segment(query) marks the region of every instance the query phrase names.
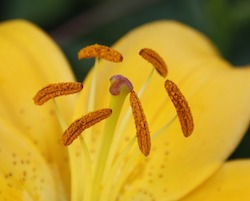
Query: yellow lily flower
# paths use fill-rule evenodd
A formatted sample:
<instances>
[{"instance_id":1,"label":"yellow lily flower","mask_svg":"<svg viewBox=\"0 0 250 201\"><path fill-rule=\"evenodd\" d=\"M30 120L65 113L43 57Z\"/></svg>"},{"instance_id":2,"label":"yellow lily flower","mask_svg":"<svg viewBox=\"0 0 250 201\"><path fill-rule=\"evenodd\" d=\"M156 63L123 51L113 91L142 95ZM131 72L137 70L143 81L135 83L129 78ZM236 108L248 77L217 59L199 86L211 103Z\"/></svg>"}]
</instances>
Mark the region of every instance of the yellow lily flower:
<instances>
[{"instance_id":1,"label":"yellow lily flower","mask_svg":"<svg viewBox=\"0 0 250 201\"><path fill-rule=\"evenodd\" d=\"M50 101L39 107L34 104L32 99L38 90L51 83L71 82L70 87L75 79L66 60L60 50L49 37L38 28L26 21L17 20L0 23L0 58L1 62L0 85L1 100L0 105L1 116L0 131L0 155L2 160L0 172L0 200L69 200L73 201L158 200L178 200L182 201L209 200L249 200L250 174L250 160L225 161L239 143L249 125L250 113L250 67L235 68L221 58L217 51L204 36L189 27L174 21L159 21L144 25L130 32L112 47L123 55L123 62L114 63L101 59L97 59L95 66L84 82L84 89L78 94L58 98L54 101ZM179 108L184 122L186 117L190 117L186 107L190 107L194 123L194 132L187 138L182 135L182 128L176 117L176 110L163 86L166 79L174 81L186 97L169 95L175 101L186 99L189 106ZM105 112L112 110L112 114L104 120L86 130L66 148L61 141L61 134L71 128L81 130L81 124L75 123L77 119L86 114L93 114L95 118L103 117L103 108L107 108ZM139 148L136 142L136 129L126 93L139 94L136 100L145 114L137 116L150 131L151 145L147 144L149 140L138 135ZM152 69L152 65L138 54L142 48L150 48L155 51L166 61L168 68L167 78L162 78ZM122 95L114 96L108 89L116 83L118 73L129 79L133 86L133 91L128 86L121 87ZM147 150L141 154L141 146ZM180 93L172 90L175 95ZM83 121L88 121L85 115ZM66 136L66 141L71 139Z\"/></svg>"}]
</instances>

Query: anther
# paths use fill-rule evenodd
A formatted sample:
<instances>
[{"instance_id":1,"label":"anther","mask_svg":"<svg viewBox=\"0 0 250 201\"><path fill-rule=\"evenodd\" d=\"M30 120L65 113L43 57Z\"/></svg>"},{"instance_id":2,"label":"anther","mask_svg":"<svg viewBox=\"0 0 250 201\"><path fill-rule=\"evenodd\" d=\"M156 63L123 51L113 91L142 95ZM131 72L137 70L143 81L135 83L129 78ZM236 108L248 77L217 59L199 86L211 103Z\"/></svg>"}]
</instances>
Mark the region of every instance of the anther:
<instances>
[{"instance_id":1,"label":"anther","mask_svg":"<svg viewBox=\"0 0 250 201\"><path fill-rule=\"evenodd\" d=\"M46 102L51 99L59 96L72 94L81 91L83 87L83 84L78 82L66 82L64 83L56 83L50 84L38 91L36 95L35 95L33 99L35 103L35 104L40 105L44 104Z\"/></svg>"},{"instance_id":2,"label":"anther","mask_svg":"<svg viewBox=\"0 0 250 201\"><path fill-rule=\"evenodd\" d=\"M84 116L74 121L63 134L62 137L62 141L65 146L69 145L86 129L103 120L107 118L112 114L112 110L110 109L101 109L87 114Z\"/></svg>"},{"instance_id":3,"label":"anther","mask_svg":"<svg viewBox=\"0 0 250 201\"><path fill-rule=\"evenodd\" d=\"M191 111L186 100L184 96L179 89L176 84L169 80L166 80L165 83L165 87L167 91L169 96L173 103L177 112L178 117L181 124L182 130L185 137L187 137L191 135L193 131L194 127L193 117L192 116Z\"/></svg>"},{"instance_id":4,"label":"anther","mask_svg":"<svg viewBox=\"0 0 250 201\"><path fill-rule=\"evenodd\" d=\"M167 75L167 66L163 59L162 58L158 53L153 50L149 48L144 48L142 49L141 49L139 53L142 57L153 65L157 71L162 77L166 77Z\"/></svg>"},{"instance_id":5,"label":"anther","mask_svg":"<svg viewBox=\"0 0 250 201\"><path fill-rule=\"evenodd\" d=\"M150 152L151 146L150 134L147 121L145 115L140 101L137 95L133 90L130 94L130 102L132 109L132 111L134 118L136 128L137 138L138 144L140 149L144 156L148 156Z\"/></svg>"},{"instance_id":6,"label":"anther","mask_svg":"<svg viewBox=\"0 0 250 201\"><path fill-rule=\"evenodd\" d=\"M90 58L94 58L95 57L100 58L113 62L122 62L123 58L121 53L109 47L103 45L95 44L93 45L87 46L81 49L78 53L78 59Z\"/></svg>"},{"instance_id":7,"label":"anther","mask_svg":"<svg viewBox=\"0 0 250 201\"><path fill-rule=\"evenodd\" d=\"M115 75L110 78L111 85L109 89L110 93L115 96L119 95L121 91L121 90L125 89L126 90L129 92L131 92L133 90L133 86L131 82L125 77L121 75Z\"/></svg>"}]
</instances>

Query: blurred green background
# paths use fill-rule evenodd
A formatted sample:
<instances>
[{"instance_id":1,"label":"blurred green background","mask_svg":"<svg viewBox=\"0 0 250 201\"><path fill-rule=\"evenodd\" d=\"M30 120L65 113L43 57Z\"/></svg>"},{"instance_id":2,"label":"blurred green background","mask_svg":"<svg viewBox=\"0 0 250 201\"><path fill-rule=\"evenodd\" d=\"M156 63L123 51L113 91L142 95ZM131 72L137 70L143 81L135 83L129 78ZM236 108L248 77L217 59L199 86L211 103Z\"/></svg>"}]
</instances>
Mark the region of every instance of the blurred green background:
<instances>
[{"instance_id":1,"label":"blurred green background","mask_svg":"<svg viewBox=\"0 0 250 201\"><path fill-rule=\"evenodd\" d=\"M250 64L250 0L41 0L2 0L0 3L0 21L16 18L22 18L27 19L35 23L41 27L53 37L66 54L70 62L78 80L82 80L92 65L94 60L77 61L77 53L79 49L89 44L98 43L107 45L111 45L118 39L132 28L147 22L159 19L172 19L180 21L193 27L199 30L209 37L225 58L235 65L243 65ZM240 146L230 158L241 158L250 157L250 132L248 131Z\"/></svg>"}]
</instances>

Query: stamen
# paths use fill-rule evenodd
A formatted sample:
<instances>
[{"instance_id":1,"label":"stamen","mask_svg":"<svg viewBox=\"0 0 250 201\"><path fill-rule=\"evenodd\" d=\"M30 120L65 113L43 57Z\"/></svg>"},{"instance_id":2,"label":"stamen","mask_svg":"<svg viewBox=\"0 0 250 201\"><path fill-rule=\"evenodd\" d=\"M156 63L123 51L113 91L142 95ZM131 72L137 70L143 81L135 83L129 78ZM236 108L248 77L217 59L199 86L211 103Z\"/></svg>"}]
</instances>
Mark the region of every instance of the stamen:
<instances>
[{"instance_id":1,"label":"stamen","mask_svg":"<svg viewBox=\"0 0 250 201\"><path fill-rule=\"evenodd\" d=\"M189 107L187 102L185 98L179 89L176 84L169 80L166 80L165 85L166 91L167 89L168 94L174 105L177 112L178 117L181 124L182 130L185 137L187 137L191 135L193 131L194 127L194 124L192 115Z\"/></svg>"},{"instance_id":2,"label":"stamen","mask_svg":"<svg viewBox=\"0 0 250 201\"><path fill-rule=\"evenodd\" d=\"M132 108L132 112L133 114L136 127L137 138L139 147L144 156L148 156L150 152L151 144L150 137L150 133L148 128L148 124L142 107L139 99L137 95L133 90L130 94L130 103Z\"/></svg>"},{"instance_id":3,"label":"stamen","mask_svg":"<svg viewBox=\"0 0 250 201\"><path fill-rule=\"evenodd\" d=\"M115 96L119 95L122 90L126 90L127 92L131 92L133 90L133 86L131 82L125 77L121 75L115 75L110 78L111 85L109 90L111 94Z\"/></svg>"},{"instance_id":4,"label":"stamen","mask_svg":"<svg viewBox=\"0 0 250 201\"><path fill-rule=\"evenodd\" d=\"M114 62L122 62L123 58L121 53L109 47L97 44L94 44L81 49L78 53L78 59L88 58L99 57L97 58L102 58L109 61Z\"/></svg>"},{"instance_id":5,"label":"stamen","mask_svg":"<svg viewBox=\"0 0 250 201\"><path fill-rule=\"evenodd\" d=\"M103 120L107 118L112 114L112 110L110 109L103 109L89 113L86 115L78 119L71 124L67 130L63 133L62 137L62 141L64 145L69 145L86 129Z\"/></svg>"},{"instance_id":6,"label":"stamen","mask_svg":"<svg viewBox=\"0 0 250 201\"><path fill-rule=\"evenodd\" d=\"M78 82L68 82L66 83L58 83L50 84L38 91L36 95L35 95L33 99L35 103L35 104L40 105L44 104L46 102L51 99L59 96L72 94L81 91L83 87L83 84Z\"/></svg>"},{"instance_id":7,"label":"stamen","mask_svg":"<svg viewBox=\"0 0 250 201\"><path fill-rule=\"evenodd\" d=\"M166 77L167 75L167 66L163 59L162 58L158 53L153 50L149 48L144 48L142 49L141 49L139 53L142 57L153 65L157 71L162 77Z\"/></svg>"}]
</instances>

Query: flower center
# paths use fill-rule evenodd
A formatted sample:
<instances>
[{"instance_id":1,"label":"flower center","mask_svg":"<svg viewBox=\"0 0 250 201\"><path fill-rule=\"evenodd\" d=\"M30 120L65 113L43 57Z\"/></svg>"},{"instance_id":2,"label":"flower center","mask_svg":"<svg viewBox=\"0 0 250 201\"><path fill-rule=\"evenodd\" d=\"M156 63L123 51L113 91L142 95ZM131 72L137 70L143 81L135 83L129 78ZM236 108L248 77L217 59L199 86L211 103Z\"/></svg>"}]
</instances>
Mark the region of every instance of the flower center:
<instances>
[{"instance_id":1,"label":"flower center","mask_svg":"<svg viewBox=\"0 0 250 201\"><path fill-rule=\"evenodd\" d=\"M150 134L146 116L144 113L140 98L147 87L155 70L164 78L167 74L167 67L163 59L153 50L148 48L143 48L139 53L142 57L152 64L154 68L152 70L138 94L134 91L132 83L125 77L121 75L115 75L110 78L110 103L108 108L94 110L96 79L96 64L93 71L92 83L89 98L89 105L88 107L89 113L77 119L67 127L58 108L56 111L62 126L65 131L62 136L62 143L66 146L70 145L69 150L72 186L71 191L71 201L116 201L124 188L124 183L128 180L136 165L136 160L141 153L146 157L150 154L151 144L159 135L163 133L176 118L176 116L156 132L152 134ZM165 88L176 109L178 118L179 118L184 136L187 137L191 135L194 126L191 112L186 100L175 83L167 79L165 82ZM67 95L81 91L84 86L80 83L57 83L48 85L39 91L34 98L36 104L41 105L47 101L61 95ZM96 63L101 58L113 62L122 62L123 58L121 54L115 50L105 46L95 44L81 49L78 54L79 59L96 57ZM89 145L85 135L81 135L85 129L89 128L89 135L96 135L91 130L94 125L105 119L103 130L101 132L101 138L98 144L98 154L92 157ZM122 138L123 132L125 130L131 116L133 116L135 125L136 133L133 138L129 140L124 148L120 149L119 144ZM131 110L129 108L124 116L120 118L120 114L127 95L129 95ZM137 138L138 148L133 147ZM122 119L120 125L117 125L118 119ZM81 99L81 93L79 99Z\"/></svg>"}]
</instances>

